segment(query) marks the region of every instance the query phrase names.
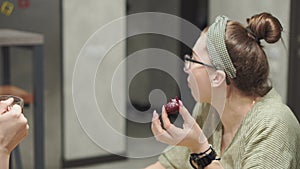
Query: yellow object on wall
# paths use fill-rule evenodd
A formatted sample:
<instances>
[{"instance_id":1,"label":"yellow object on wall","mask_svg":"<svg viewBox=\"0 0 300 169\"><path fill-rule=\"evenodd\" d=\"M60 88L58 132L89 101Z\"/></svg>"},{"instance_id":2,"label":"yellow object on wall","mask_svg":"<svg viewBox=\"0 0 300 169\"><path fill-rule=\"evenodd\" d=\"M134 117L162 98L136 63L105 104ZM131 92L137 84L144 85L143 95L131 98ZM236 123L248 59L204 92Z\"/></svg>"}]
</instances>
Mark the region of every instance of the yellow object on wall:
<instances>
[{"instance_id":1,"label":"yellow object on wall","mask_svg":"<svg viewBox=\"0 0 300 169\"><path fill-rule=\"evenodd\" d=\"M5 15L6 16L10 16L12 13L14 9L14 4L8 1L4 1L1 6L0 9L1 13Z\"/></svg>"}]
</instances>

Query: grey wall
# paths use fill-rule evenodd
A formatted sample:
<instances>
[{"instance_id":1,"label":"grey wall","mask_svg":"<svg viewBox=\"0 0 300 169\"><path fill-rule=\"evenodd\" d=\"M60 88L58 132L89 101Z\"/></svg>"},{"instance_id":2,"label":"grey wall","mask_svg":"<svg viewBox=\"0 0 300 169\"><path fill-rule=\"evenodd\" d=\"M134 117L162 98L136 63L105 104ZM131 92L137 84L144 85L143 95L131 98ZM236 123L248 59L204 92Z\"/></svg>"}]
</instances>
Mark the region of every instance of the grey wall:
<instances>
[{"instance_id":1,"label":"grey wall","mask_svg":"<svg viewBox=\"0 0 300 169\"><path fill-rule=\"evenodd\" d=\"M18 8L17 0L13 0L9 2L15 3L15 8L11 16L5 16L0 13L0 28L6 28L37 32L43 34L45 38L44 55L44 77L45 91L44 95L45 101L45 147L46 168L59 168L61 153L61 124L60 120L61 114L61 85L60 87L61 79L61 66L60 21L60 0L30 0L31 4L29 8L23 9ZM24 49L12 49L12 83L32 92L32 62L31 51ZM29 118L30 132L28 137L22 142L21 147L22 159L24 164L24 168L33 168L33 147L32 138L34 125L32 121L33 110L31 106L30 108L25 108L25 115ZM0 4L4 1L0 0Z\"/></svg>"},{"instance_id":2,"label":"grey wall","mask_svg":"<svg viewBox=\"0 0 300 169\"><path fill-rule=\"evenodd\" d=\"M252 16L261 12L268 12L272 14L277 17L280 21L284 29L282 36L285 43L288 49L289 37L289 29L290 7L290 0L283 1L279 0L263 0L265 1L257 0L253 0L249 1L245 0L211 0L210 3L210 21L213 22L214 18L218 15L226 15L230 18L234 20L240 21L241 23L246 24L246 19ZM275 44L262 44L265 46L265 50L269 59L270 69L270 75L273 85L282 97L284 102L286 102L287 96L287 81L288 77L287 73L288 69L288 51L284 49L283 45L280 41Z\"/></svg>"},{"instance_id":3,"label":"grey wall","mask_svg":"<svg viewBox=\"0 0 300 169\"><path fill-rule=\"evenodd\" d=\"M125 120L120 114L126 114L125 105L125 81L126 69L122 68L122 74L118 80L117 88L119 91L120 102L114 103L111 97L111 81L117 66L125 56L125 43L116 42L114 47L110 50L106 51L108 41L120 35L125 35L125 21L118 27L112 27L105 37L96 34L102 31L102 27L119 18L125 15L125 0L104 1L94 0L85 1L79 0L64 0L62 5L63 13L63 86L64 103L63 138L64 151L63 155L65 160L78 160L82 159L102 156L111 154L110 149L117 154L125 153L126 149L126 141L124 137L119 137L115 135L115 130L124 136L125 134ZM87 65L84 68L84 72L81 72L78 83L80 87L76 90L72 91L74 85L75 69L83 63L79 61L86 61ZM95 83L95 91L90 94L86 95L88 89L84 86L91 81L85 78L94 74L96 75L91 83ZM94 135L88 131L88 128L81 117L87 118L89 125L93 127ZM94 109L87 105L94 100L95 95L99 109ZM96 72L91 72L89 68L94 64L98 66ZM77 106L74 100L78 97L84 99ZM122 112L118 112L113 104L118 104ZM84 91L84 96L78 96L79 90ZM104 53L105 57L101 63L100 55ZM78 60L80 52L84 55L80 56L84 60ZM90 38L94 43L86 44ZM93 120L93 113L97 114ZM108 150L107 144L111 145ZM82 112L84 115L80 116Z\"/></svg>"}]
</instances>

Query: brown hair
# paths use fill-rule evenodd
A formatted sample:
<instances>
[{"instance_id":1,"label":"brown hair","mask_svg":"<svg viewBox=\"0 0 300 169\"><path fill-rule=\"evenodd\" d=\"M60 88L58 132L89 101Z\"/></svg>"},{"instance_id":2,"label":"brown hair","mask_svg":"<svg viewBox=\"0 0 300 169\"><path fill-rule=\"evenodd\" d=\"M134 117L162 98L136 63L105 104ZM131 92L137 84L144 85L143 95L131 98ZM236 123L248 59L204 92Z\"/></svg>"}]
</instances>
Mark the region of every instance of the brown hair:
<instances>
[{"instance_id":1,"label":"brown hair","mask_svg":"<svg viewBox=\"0 0 300 169\"><path fill-rule=\"evenodd\" d=\"M282 26L281 25L277 18L268 13L262 13L253 16L247 20L249 26L245 27L238 22L234 21L230 21L227 23L226 32L225 42L228 52L235 67L237 71L237 77L229 80L233 83L232 84L246 95L256 97L260 96L264 96L272 87L269 80L269 66L266 54L262 48L260 41L262 39L269 43L274 43L278 41L281 37Z\"/></svg>"}]
</instances>

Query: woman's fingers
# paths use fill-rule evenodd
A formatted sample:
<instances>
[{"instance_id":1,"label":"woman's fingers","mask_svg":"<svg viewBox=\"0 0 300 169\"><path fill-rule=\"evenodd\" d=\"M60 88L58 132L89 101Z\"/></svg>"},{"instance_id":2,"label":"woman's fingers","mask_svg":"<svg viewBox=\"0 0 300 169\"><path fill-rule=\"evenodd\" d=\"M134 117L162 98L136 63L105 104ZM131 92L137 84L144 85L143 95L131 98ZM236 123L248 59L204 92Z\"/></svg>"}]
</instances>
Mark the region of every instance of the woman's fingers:
<instances>
[{"instance_id":1,"label":"woman's fingers","mask_svg":"<svg viewBox=\"0 0 300 169\"><path fill-rule=\"evenodd\" d=\"M200 139L200 143L202 143L201 141L205 140L205 136L203 137L204 139L198 137L202 135L200 134L203 134L201 129L198 125L195 120L190 114L187 109L183 106L182 102L181 101L179 102L180 106L179 111L184 121L183 128L177 127L170 122L169 118L164 106L162 108L162 122L164 126L164 129L162 126L159 116L155 110L153 113L152 124L151 128L154 135L157 141L171 145L176 145L185 146L190 148L194 148L193 144L194 145L198 146L199 140Z\"/></svg>"},{"instance_id":2,"label":"woman's fingers","mask_svg":"<svg viewBox=\"0 0 300 169\"><path fill-rule=\"evenodd\" d=\"M157 141L159 141L167 144L171 144L172 138L170 134L165 130L162 128L161 123L159 119L159 116L155 110L153 113L152 123L151 128L154 135Z\"/></svg>"},{"instance_id":3,"label":"woman's fingers","mask_svg":"<svg viewBox=\"0 0 300 169\"><path fill-rule=\"evenodd\" d=\"M162 118L163 124L165 129L168 130L168 127L169 129L172 125L168 117L168 115L166 111L165 106L162 106Z\"/></svg>"},{"instance_id":4,"label":"woman's fingers","mask_svg":"<svg viewBox=\"0 0 300 169\"><path fill-rule=\"evenodd\" d=\"M179 108L179 112L181 115L185 123L190 123L188 124L192 123L191 124L195 122L195 120L190 114L188 110L186 109L181 100L179 100L180 107Z\"/></svg>"},{"instance_id":5,"label":"woman's fingers","mask_svg":"<svg viewBox=\"0 0 300 169\"><path fill-rule=\"evenodd\" d=\"M1 101L0 102L0 114L2 114L6 112L8 108L8 106L9 106L13 103L14 99L13 98L9 98L9 99Z\"/></svg>"},{"instance_id":6,"label":"woman's fingers","mask_svg":"<svg viewBox=\"0 0 300 169\"><path fill-rule=\"evenodd\" d=\"M22 113L22 108L18 105L14 104L16 105L13 105L11 109L8 111L12 113L17 117L21 117L20 116Z\"/></svg>"},{"instance_id":7,"label":"woman's fingers","mask_svg":"<svg viewBox=\"0 0 300 169\"><path fill-rule=\"evenodd\" d=\"M154 110L152 119L152 123L151 127L154 135L158 135L157 134L162 132L162 129L161 124L159 120L159 116L156 111L157 110Z\"/></svg>"},{"instance_id":8,"label":"woman's fingers","mask_svg":"<svg viewBox=\"0 0 300 169\"><path fill-rule=\"evenodd\" d=\"M171 123L168 117L168 115L166 111L164 106L163 105L162 112L162 118L164 126L164 127L169 134L173 137L177 137L178 135L181 131L179 130L182 130L176 127L176 126Z\"/></svg>"}]
</instances>

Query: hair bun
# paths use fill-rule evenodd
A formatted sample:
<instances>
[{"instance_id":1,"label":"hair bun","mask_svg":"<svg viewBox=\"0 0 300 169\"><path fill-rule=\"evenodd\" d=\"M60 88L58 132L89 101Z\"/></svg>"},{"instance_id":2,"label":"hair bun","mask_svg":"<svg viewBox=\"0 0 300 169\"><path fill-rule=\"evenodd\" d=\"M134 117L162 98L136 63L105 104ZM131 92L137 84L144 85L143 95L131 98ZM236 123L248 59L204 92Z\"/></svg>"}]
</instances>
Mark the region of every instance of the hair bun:
<instances>
[{"instance_id":1,"label":"hair bun","mask_svg":"<svg viewBox=\"0 0 300 169\"><path fill-rule=\"evenodd\" d=\"M247 26L255 35L257 40L263 39L267 42L270 43L274 43L278 41L281 37L281 33L283 29L278 19L270 14L265 12L252 16L252 17L247 19L248 26Z\"/></svg>"}]
</instances>

